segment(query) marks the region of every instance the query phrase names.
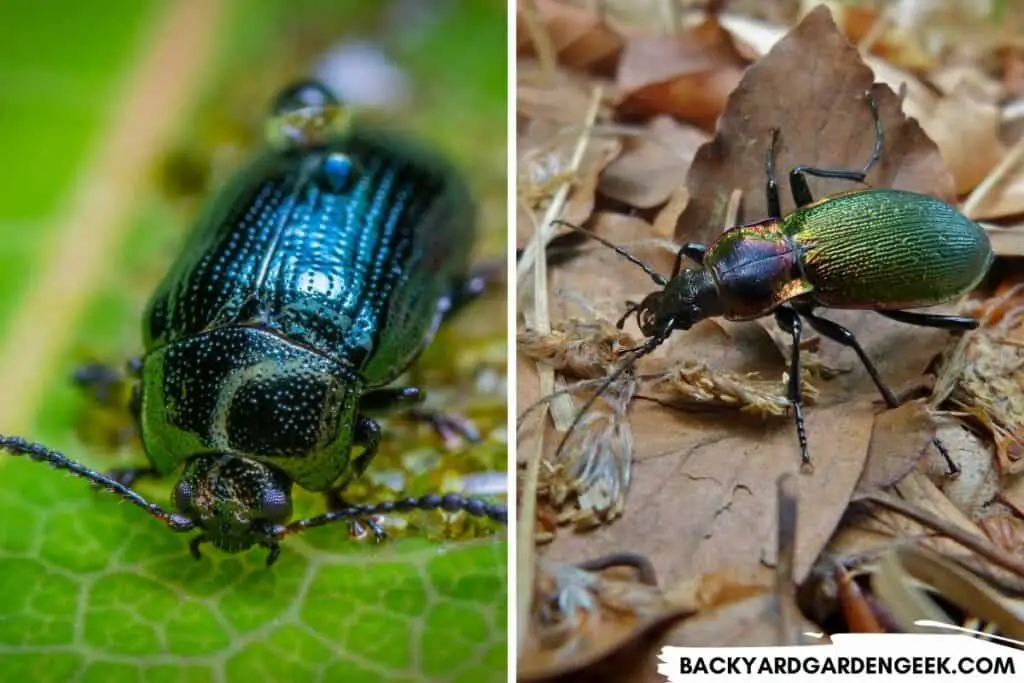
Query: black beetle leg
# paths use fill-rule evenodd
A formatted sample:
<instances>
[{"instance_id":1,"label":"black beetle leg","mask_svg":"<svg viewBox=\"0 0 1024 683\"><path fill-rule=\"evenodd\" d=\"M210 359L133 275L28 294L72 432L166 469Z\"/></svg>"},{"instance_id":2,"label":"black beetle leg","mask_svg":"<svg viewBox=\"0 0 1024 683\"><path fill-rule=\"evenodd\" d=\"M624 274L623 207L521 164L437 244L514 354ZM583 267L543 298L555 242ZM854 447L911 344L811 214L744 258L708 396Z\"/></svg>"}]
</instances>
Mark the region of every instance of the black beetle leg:
<instances>
[{"instance_id":1,"label":"black beetle leg","mask_svg":"<svg viewBox=\"0 0 1024 683\"><path fill-rule=\"evenodd\" d=\"M877 313L896 321L917 326L944 329L954 331L967 331L975 329L979 326L979 322L973 318L962 316L920 313L899 310L887 311L878 309Z\"/></svg>"},{"instance_id":2,"label":"black beetle leg","mask_svg":"<svg viewBox=\"0 0 1024 683\"><path fill-rule=\"evenodd\" d=\"M493 282L499 279L504 268L504 263L491 262L475 267L468 277L464 280L451 291L446 301L442 303L443 311L441 319L441 323L447 322L467 305L476 299L486 290L488 283Z\"/></svg>"},{"instance_id":3,"label":"black beetle leg","mask_svg":"<svg viewBox=\"0 0 1024 683\"><path fill-rule=\"evenodd\" d=\"M90 363L76 368L72 376L73 383L86 393L92 401L105 406L118 407L123 407L123 394L119 391L127 382L127 376L123 370L115 366L102 363Z\"/></svg>"},{"instance_id":4,"label":"black beetle leg","mask_svg":"<svg viewBox=\"0 0 1024 683\"><path fill-rule=\"evenodd\" d=\"M447 414L432 410L418 408L414 408L405 413L409 418L428 423L450 448L456 447L460 438L472 443L477 443L481 441L479 433L472 421L462 416L454 414Z\"/></svg>"},{"instance_id":5,"label":"black beetle leg","mask_svg":"<svg viewBox=\"0 0 1024 683\"><path fill-rule=\"evenodd\" d=\"M875 129L875 140L873 150L869 159L860 170L836 169L824 169L807 166L798 166L792 169L789 175L791 190L794 200L799 208L813 201L807 182L805 174L824 178L843 179L858 182L864 182L871 169L881 158L884 141L883 128L880 119L877 104L872 93L868 90L865 95L872 113Z\"/></svg>"},{"instance_id":6,"label":"black beetle leg","mask_svg":"<svg viewBox=\"0 0 1024 683\"><path fill-rule=\"evenodd\" d=\"M190 553L196 560L200 560L202 556L200 546L207 541L205 534L201 534L196 536L190 541L189 546Z\"/></svg>"},{"instance_id":7,"label":"black beetle leg","mask_svg":"<svg viewBox=\"0 0 1024 683\"><path fill-rule=\"evenodd\" d=\"M886 403L890 409L898 407L899 403L892 391L886 386L876 368L853 334L849 330L835 322L818 316L808 308L799 308L798 311L817 332L830 339L850 348L855 351L871 377ZM944 444L937 438L933 438L932 442L945 460L951 477L958 475L960 471L959 467L953 460Z\"/></svg>"},{"instance_id":8,"label":"black beetle leg","mask_svg":"<svg viewBox=\"0 0 1024 683\"><path fill-rule=\"evenodd\" d=\"M405 408L407 417L430 424L443 440L450 445L460 437L472 443L480 441L480 436L472 422L461 416L444 414L437 411L410 407L423 401L425 396L421 390L415 387L382 388L368 392L360 398L360 412L378 414L395 411Z\"/></svg>"},{"instance_id":9,"label":"black beetle leg","mask_svg":"<svg viewBox=\"0 0 1024 683\"><path fill-rule=\"evenodd\" d=\"M698 264L703 265L707 248L705 244L691 242L683 245L677 253L671 273L670 279L674 279L680 272L682 265L682 261L684 257L689 258Z\"/></svg>"},{"instance_id":10,"label":"black beetle leg","mask_svg":"<svg viewBox=\"0 0 1024 683\"><path fill-rule=\"evenodd\" d=\"M371 414L379 414L396 411L422 402L425 397L423 391L416 387L389 387L366 392L360 398L359 407L360 413Z\"/></svg>"},{"instance_id":11,"label":"black beetle leg","mask_svg":"<svg viewBox=\"0 0 1024 683\"><path fill-rule=\"evenodd\" d=\"M809 457L806 430L804 419L802 395L802 388L800 378L800 344L802 328L800 317L795 310L786 306L781 306L775 310L775 317L778 324L792 336L792 347L790 369L788 381L788 399L793 407L801 454L802 469L809 473L813 471L813 466Z\"/></svg>"},{"instance_id":12,"label":"black beetle leg","mask_svg":"<svg viewBox=\"0 0 1024 683\"><path fill-rule=\"evenodd\" d=\"M355 444L365 447L363 452L352 461L351 466L355 477L361 476L376 455L381 439L381 430L379 424L374 420L360 416L357 420L354 438Z\"/></svg>"},{"instance_id":13,"label":"black beetle leg","mask_svg":"<svg viewBox=\"0 0 1024 683\"><path fill-rule=\"evenodd\" d=\"M271 541L264 544L268 549L268 554L266 560L266 567L269 568L276 562L280 555L281 551L280 545L275 541Z\"/></svg>"},{"instance_id":14,"label":"black beetle leg","mask_svg":"<svg viewBox=\"0 0 1024 683\"><path fill-rule=\"evenodd\" d=\"M766 201L769 213L768 217L774 219L778 219L782 217L778 186L775 177L775 158L777 141L779 133L779 129L771 128L771 139L766 156L766 162L765 166L766 174Z\"/></svg>"}]
</instances>

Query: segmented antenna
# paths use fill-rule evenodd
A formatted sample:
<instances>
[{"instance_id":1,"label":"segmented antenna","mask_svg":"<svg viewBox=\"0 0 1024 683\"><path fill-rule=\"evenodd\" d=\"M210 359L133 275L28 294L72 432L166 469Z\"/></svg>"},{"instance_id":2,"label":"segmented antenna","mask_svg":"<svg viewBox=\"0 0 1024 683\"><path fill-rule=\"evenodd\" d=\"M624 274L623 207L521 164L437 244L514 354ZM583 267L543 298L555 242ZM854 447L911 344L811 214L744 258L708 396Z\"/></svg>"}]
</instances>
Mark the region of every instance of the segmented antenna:
<instances>
[{"instance_id":1,"label":"segmented antenna","mask_svg":"<svg viewBox=\"0 0 1024 683\"><path fill-rule=\"evenodd\" d=\"M585 235L594 240L610 248L630 262L638 266L660 287L664 287L668 282L665 277L653 270L653 268L639 259L618 246L602 237L573 224L559 219L552 222L553 225L559 225L564 226Z\"/></svg>"},{"instance_id":2,"label":"segmented antenna","mask_svg":"<svg viewBox=\"0 0 1024 683\"><path fill-rule=\"evenodd\" d=\"M85 479L143 510L175 532L187 532L196 528L195 522L180 514L167 511L157 504L151 503L138 493L113 478L86 467L63 454L38 443L29 442L21 437L0 436L0 448L15 456L27 456L34 461L47 463L56 469L63 470L81 478Z\"/></svg>"}]
</instances>

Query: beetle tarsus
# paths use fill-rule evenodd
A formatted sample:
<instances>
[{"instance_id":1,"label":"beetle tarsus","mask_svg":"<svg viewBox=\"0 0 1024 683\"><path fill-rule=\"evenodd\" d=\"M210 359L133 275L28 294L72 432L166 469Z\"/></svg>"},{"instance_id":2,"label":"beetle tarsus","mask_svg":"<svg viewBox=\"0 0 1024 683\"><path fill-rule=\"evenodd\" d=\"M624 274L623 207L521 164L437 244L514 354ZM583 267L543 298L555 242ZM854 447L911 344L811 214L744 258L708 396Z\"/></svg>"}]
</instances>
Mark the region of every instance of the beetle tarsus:
<instances>
[{"instance_id":1,"label":"beetle tarsus","mask_svg":"<svg viewBox=\"0 0 1024 683\"><path fill-rule=\"evenodd\" d=\"M472 443L478 443L482 440L478 431L472 421L460 415L442 413L437 411L425 409L412 409L406 413L411 419L428 423L444 442L448 449L453 450L457 448L462 440Z\"/></svg>"},{"instance_id":2,"label":"beetle tarsus","mask_svg":"<svg viewBox=\"0 0 1024 683\"><path fill-rule=\"evenodd\" d=\"M787 394L794 413L801 454L802 469L806 472L813 472L809 453L803 409L802 389L800 377L800 344L802 329L800 317L795 310L787 306L780 306L775 313L775 317L778 324L791 335L792 341L791 360L787 388Z\"/></svg>"},{"instance_id":3,"label":"beetle tarsus","mask_svg":"<svg viewBox=\"0 0 1024 683\"><path fill-rule=\"evenodd\" d=\"M194 537L189 544L189 551L195 560L201 560L202 556L200 546L207 541L206 537L203 533Z\"/></svg>"}]
</instances>

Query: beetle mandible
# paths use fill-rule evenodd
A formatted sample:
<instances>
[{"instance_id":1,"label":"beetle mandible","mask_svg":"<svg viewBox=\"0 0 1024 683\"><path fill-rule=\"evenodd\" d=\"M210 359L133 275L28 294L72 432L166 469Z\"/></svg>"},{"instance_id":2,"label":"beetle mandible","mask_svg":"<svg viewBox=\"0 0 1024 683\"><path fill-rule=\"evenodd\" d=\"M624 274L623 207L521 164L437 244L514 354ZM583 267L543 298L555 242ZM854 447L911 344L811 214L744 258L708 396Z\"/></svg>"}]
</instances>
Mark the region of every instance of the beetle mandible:
<instances>
[{"instance_id":1,"label":"beetle mandible","mask_svg":"<svg viewBox=\"0 0 1024 683\"><path fill-rule=\"evenodd\" d=\"M137 379L132 405L150 467L104 475L44 446L16 437L0 436L0 448L68 471L120 496L176 531L200 530L189 545L196 558L204 541L232 554L259 545L268 548L267 565L277 560L281 538L311 527L383 513L442 508L506 522L506 507L454 494L426 496L366 505L346 505L339 494L374 459L382 434L371 414L418 402L423 396L417 388L388 386L408 368L432 337L439 324L481 289L482 281L470 274L470 254L475 235L475 207L460 175L437 155L393 134L352 121L343 105L321 84L307 80L281 90L267 115L267 147L216 194L148 305L143 324L144 357L133 366ZM168 475L182 466L184 470L173 490L173 512L151 503L129 487L138 475ZM291 522L293 483L312 492L325 492L336 508L319 517ZM380 539L384 532L371 520L370 527Z\"/></svg>"},{"instance_id":2,"label":"beetle mandible","mask_svg":"<svg viewBox=\"0 0 1024 683\"><path fill-rule=\"evenodd\" d=\"M890 409L899 403L851 331L815 312L816 307L871 310L901 323L959 331L975 330L978 321L967 317L914 312L903 309L932 306L954 299L977 286L995 258L985 230L945 203L927 195L888 189L854 190L813 201L806 175L862 182L882 155L884 136L876 102L871 91L864 93L873 117L876 138L870 158L860 170L826 169L798 165L789 172L790 187L797 209L783 217L774 172L775 151L779 130L772 129L765 165L768 218L729 229L710 245L686 243L678 251L668 279L623 249L590 232L582 231L643 269L659 288L628 308L617 324L620 329L633 313L646 341L628 352L629 356L600 386L580 410L559 446L560 451L582 416L604 390L639 359L665 342L674 330L686 330L703 319L719 316L732 320L750 320L771 314L793 340L787 389L795 418L804 471L811 471L801 395L799 350L803 320L825 337L851 348L857 355ZM940 441L934 440L954 476L959 470ZM682 269L684 256L699 265L695 268ZM558 221L576 231L578 227Z\"/></svg>"}]
</instances>

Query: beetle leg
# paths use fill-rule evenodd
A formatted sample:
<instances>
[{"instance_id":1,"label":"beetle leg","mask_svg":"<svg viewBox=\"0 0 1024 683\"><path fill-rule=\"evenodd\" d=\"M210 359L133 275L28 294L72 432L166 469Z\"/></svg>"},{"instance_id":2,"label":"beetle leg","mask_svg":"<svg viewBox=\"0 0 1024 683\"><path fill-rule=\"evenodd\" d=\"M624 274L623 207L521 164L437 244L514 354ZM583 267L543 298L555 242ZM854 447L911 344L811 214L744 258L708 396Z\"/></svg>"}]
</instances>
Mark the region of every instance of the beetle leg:
<instances>
[{"instance_id":1,"label":"beetle leg","mask_svg":"<svg viewBox=\"0 0 1024 683\"><path fill-rule=\"evenodd\" d=\"M103 363L89 363L76 368L72 376L72 381L88 395L92 400L101 405L112 407L123 407L126 401L125 390L129 377L125 371L115 366Z\"/></svg>"},{"instance_id":2,"label":"beetle leg","mask_svg":"<svg viewBox=\"0 0 1024 683\"><path fill-rule=\"evenodd\" d=\"M876 310L879 314L896 321L918 326L944 329L954 331L969 331L977 328L980 324L976 319L964 316L919 313L899 310L888 311L882 310Z\"/></svg>"},{"instance_id":3,"label":"beetle leg","mask_svg":"<svg viewBox=\"0 0 1024 683\"><path fill-rule=\"evenodd\" d=\"M872 113L875 130L875 140L873 150L868 160L860 170L838 169L824 169L807 166L796 166L791 170L789 175L791 190L794 200L798 207L805 206L813 201L805 175L809 175L824 178L843 179L863 183L870 170L881 158L884 141L883 129L876 102L872 93L868 90L865 95Z\"/></svg>"},{"instance_id":4,"label":"beetle leg","mask_svg":"<svg viewBox=\"0 0 1024 683\"><path fill-rule=\"evenodd\" d=\"M380 414L405 408L407 416L415 420L429 423L444 441L451 447L460 437L472 443L479 442L480 437L474 425L466 418L456 415L449 415L433 410L410 407L423 401L426 395L417 387L400 387L373 390L363 395L360 400L360 412Z\"/></svg>"},{"instance_id":5,"label":"beetle leg","mask_svg":"<svg viewBox=\"0 0 1024 683\"><path fill-rule=\"evenodd\" d=\"M684 256L691 259L698 264L703 265L707 248L705 244L691 242L683 245L677 253L671 273L670 279L674 279L679 273L681 269Z\"/></svg>"},{"instance_id":6,"label":"beetle leg","mask_svg":"<svg viewBox=\"0 0 1024 683\"><path fill-rule=\"evenodd\" d=\"M464 439L471 443L477 443L481 441L480 435L472 421L462 416L454 414L447 414L432 410L419 408L413 408L405 414L414 420L427 422L451 449L457 447L460 439Z\"/></svg>"},{"instance_id":7,"label":"beetle leg","mask_svg":"<svg viewBox=\"0 0 1024 683\"><path fill-rule=\"evenodd\" d=\"M360 398L359 407L360 413L373 414L379 414L402 409L422 402L425 397L423 391L416 387L389 387L365 392Z\"/></svg>"},{"instance_id":8,"label":"beetle leg","mask_svg":"<svg viewBox=\"0 0 1024 683\"><path fill-rule=\"evenodd\" d=\"M892 391L884 384L876 368L853 334L849 330L835 322L818 316L808 308L801 308L797 310L811 325L820 334L855 351L882 395L887 405L890 409L898 407L899 403ZM958 465L954 462L947 449L938 438L933 438L932 443L946 461L950 477L957 476L960 470Z\"/></svg>"},{"instance_id":9,"label":"beetle leg","mask_svg":"<svg viewBox=\"0 0 1024 683\"><path fill-rule=\"evenodd\" d=\"M782 217L778 188L775 176L775 162L776 147L779 131L777 128L771 128L771 139L766 156L766 162L765 166L766 174L766 198L769 214L769 218L778 219Z\"/></svg>"},{"instance_id":10,"label":"beetle leg","mask_svg":"<svg viewBox=\"0 0 1024 683\"><path fill-rule=\"evenodd\" d=\"M504 271L504 264L498 264L493 261L476 266L468 277L452 290L446 301L441 304L445 307L443 312L441 322L446 322L459 312L463 307L477 298L484 292L488 284L499 279L501 274L498 270Z\"/></svg>"},{"instance_id":11,"label":"beetle leg","mask_svg":"<svg viewBox=\"0 0 1024 683\"><path fill-rule=\"evenodd\" d=\"M802 390L800 378L800 343L802 328L800 317L795 310L786 306L781 306L775 310L775 317L778 324L792 336L792 347L790 369L788 381L788 399L793 407L801 452L802 468L808 474L814 470L809 456L803 409Z\"/></svg>"},{"instance_id":12,"label":"beetle leg","mask_svg":"<svg viewBox=\"0 0 1024 683\"><path fill-rule=\"evenodd\" d=\"M351 466L354 472L353 476L357 477L362 475L377 453L381 437L381 430L379 424L374 420L360 416L357 421L354 437L354 444L363 446L364 450L359 456L352 460Z\"/></svg>"}]
</instances>

